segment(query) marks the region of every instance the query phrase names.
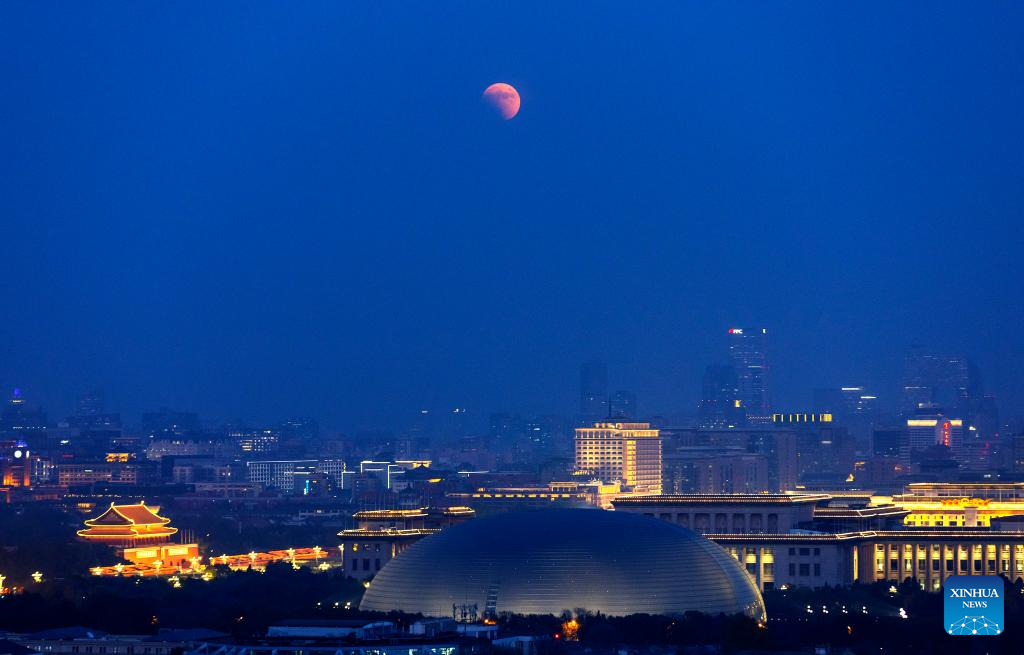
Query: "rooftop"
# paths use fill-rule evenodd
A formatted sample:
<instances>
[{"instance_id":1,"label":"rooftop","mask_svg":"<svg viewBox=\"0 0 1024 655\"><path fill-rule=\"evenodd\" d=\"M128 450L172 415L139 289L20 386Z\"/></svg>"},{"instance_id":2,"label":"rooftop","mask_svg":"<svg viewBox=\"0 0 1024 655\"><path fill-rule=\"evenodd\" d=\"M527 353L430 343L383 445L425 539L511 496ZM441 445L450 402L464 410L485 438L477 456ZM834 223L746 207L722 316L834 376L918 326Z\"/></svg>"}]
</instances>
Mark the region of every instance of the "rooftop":
<instances>
[{"instance_id":1,"label":"rooftop","mask_svg":"<svg viewBox=\"0 0 1024 655\"><path fill-rule=\"evenodd\" d=\"M662 495L646 495L622 497L612 500L614 506L675 505L738 504L758 504L781 505L814 504L829 500L830 496L826 494L664 494Z\"/></svg>"}]
</instances>

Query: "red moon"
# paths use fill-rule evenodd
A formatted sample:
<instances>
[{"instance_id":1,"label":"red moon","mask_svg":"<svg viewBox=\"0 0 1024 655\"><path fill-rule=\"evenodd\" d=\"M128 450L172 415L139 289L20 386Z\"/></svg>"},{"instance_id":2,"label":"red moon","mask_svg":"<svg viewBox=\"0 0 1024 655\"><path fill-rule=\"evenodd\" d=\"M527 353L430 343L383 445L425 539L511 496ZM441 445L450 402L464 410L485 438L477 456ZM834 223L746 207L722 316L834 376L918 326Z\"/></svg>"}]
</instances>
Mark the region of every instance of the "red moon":
<instances>
[{"instance_id":1,"label":"red moon","mask_svg":"<svg viewBox=\"0 0 1024 655\"><path fill-rule=\"evenodd\" d=\"M516 89L512 86L506 83L499 82L490 85L483 93L484 100L494 108L504 120L509 120L516 116L520 108L520 96Z\"/></svg>"}]
</instances>

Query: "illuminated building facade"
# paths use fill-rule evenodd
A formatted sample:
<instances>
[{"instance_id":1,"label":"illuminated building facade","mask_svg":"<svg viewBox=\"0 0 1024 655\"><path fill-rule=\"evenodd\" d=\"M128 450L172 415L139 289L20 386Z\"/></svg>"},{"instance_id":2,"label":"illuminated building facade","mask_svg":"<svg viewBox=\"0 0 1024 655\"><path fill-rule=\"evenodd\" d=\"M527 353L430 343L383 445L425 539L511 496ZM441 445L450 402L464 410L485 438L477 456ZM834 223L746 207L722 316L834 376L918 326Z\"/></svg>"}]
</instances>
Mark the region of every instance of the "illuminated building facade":
<instances>
[{"instance_id":1,"label":"illuminated building facade","mask_svg":"<svg viewBox=\"0 0 1024 655\"><path fill-rule=\"evenodd\" d=\"M662 445L659 429L651 429L650 423L599 422L590 428L577 428L575 432L575 466L577 471L589 473L605 483L619 482L625 490L649 493L662 493Z\"/></svg>"},{"instance_id":2,"label":"illuminated building facade","mask_svg":"<svg viewBox=\"0 0 1024 655\"><path fill-rule=\"evenodd\" d=\"M165 541L178 532L177 528L170 527L170 519L158 515L159 507L150 507L141 502L133 505L119 505L112 503L100 516L85 521L86 528L76 533L81 539L113 546L133 546L140 543L152 543Z\"/></svg>"},{"instance_id":3,"label":"illuminated building facade","mask_svg":"<svg viewBox=\"0 0 1024 655\"><path fill-rule=\"evenodd\" d=\"M130 485L138 484L145 479L145 472L155 472L152 468L147 469L138 463L132 462L109 462L105 461L74 463L57 463L57 481L59 486L66 487L91 484L101 482Z\"/></svg>"},{"instance_id":4,"label":"illuminated building facade","mask_svg":"<svg viewBox=\"0 0 1024 655\"><path fill-rule=\"evenodd\" d=\"M728 345L731 362L737 376L738 396L741 406L748 418L769 416L771 412L768 381L769 369L767 355L767 328L750 328L734 327L728 329Z\"/></svg>"},{"instance_id":5,"label":"illuminated building facade","mask_svg":"<svg viewBox=\"0 0 1024 655\"><path fill-rule=\"evenodd\" d=\"M246 462L246 473L248 482L262 485L267 488L274 489L283 494L312 495L313 481L319 477L327 477L336 488L341 488L346 463L339 459L327 459L319 460L311 459L307 460L251 460Z\"/></svg>"},{"instance_id":6,"label":"illuminated building facade","mask_svg":"<svg viewBox=\"0 0 1024 655\"><path fill-rule=\"evenodd\" d=\"M29 487L32 483L32 474L33 462L38 459L33 457L25 441L17 440L0 440L0 487Z\"/></svg>"},{"instance_id":7,"label":"illuminated building facade","mask_svg":"<svg viewBox=\"0 0 1024 655\"><path fill-rule=\"evenodd\" d=\"M191 562L199 557L199 551L198 544L161 544L123 549L123 558L135 565L153 565L158 562L164 567L168 566L177 567Z\"/></svg>"},{"instance_id":8,"label":"illuminated building facade","mask_svg":"<svg viewBox=\"0 0 1024 655\"><path fill-rule=\"evenodd\" d=\"M365 581L372 578L384 565L418 540L451 526L473 518L476 512L467 506L441 508L424 508L409 510L372 510L357 512L352 516L357 522L358 528L342 530L338 535L340 542L339 548L346 576Z\"/></svg>"},{"instance_id":9,"label":"illuminated building facade","mask_svg":"<svg viewBox=\"0 0 1024 655\"><path fill-rule=\"evenodd\" d=\"M805 586L844 585L860 582L890 581L896 584L910 577L928 591L938 591L946 578L952 575L1004 575L1012 581L1024 578L1024 532L972 531L920 531L898 530L845 533L758 535L710 534L706 536L725 548L744 565L762 590L783 586Z\"/></svg>"},{"instance_id":10,"label":"illuminated building facade","mask_svg":"<svg viewBox=\"0 0 1024 655\"><path fill-rule=\"evenodd\" d=\"M471 492L451 492L445 495L448 500L471 507L480 515L510 511L561 508L579 508L598 507L611 509L611 500L621 494L621 485L617 483L606 484L599 481L585 483L552 481L546 487L505 487L479 488Z\"/></svg>"},{"instance_id":11,"label":"illuminated building facade","mask_svg":"<svg viewBox=\"0 0 1024 655\"><path fill-rule=\"evenodd\" d=\"M923 406L914 415L906 420L906 447L903 456L906 462L914 460L921 451L925 451L935 446L942 446L949 449L952 454L957 455L961 452L964 442L964 423L962 419L946 417L936 406Z\"/></svg>"},{"instance_id":12,"label":"illuminated building facade","mask_svg":"<svg viewBox=\"0 0 1024 655\"><path fill-rule=\"evenodd\" d=\"M428 468L433 464L430 460L409 460L381 461L365 460L360 462L360 469L359 473L361 477L375 479L387 490L393 489L397 490L398 484L405 472L423 467Z\"/></svg>"},{"instance_id":13,"label":"illuminated building facade","mask_svg":"<svg viewBox=\"0 0 1024 655\"><path fill-rule=\"evenodd\" d=\"M761 589L791 586L847 585L854 582L901 581L912 577L926 590L937 591L949 575L1004 575L1012 581L1024 578L1024 532L1016 530L1020 525L1008 520L1007 530L953 529L899 529L900 524L912 515L912 510L898 502L890 505L860 507L834 506L828 494L795 496L744 496L720 495L662 496L616 499L615 510L636 512L703 532L705 537L719 544L739 561ZM1015 493L1024 491L1022 484Z\"/></svg>"},{"instance_id":14,"label":"illuminated building facade","mask_svg":"<svg viewBox=\"0 0 1024 655\"><path fill-rule=\"evenodd\" d=\"M914 483L906 485L904 493L892 496L892 503L909 511L905 525L917 527L949 527L982 528L989 527L993 518L1007 517L1024 514L1024 483Z\"/></svg>"}]
</instances>

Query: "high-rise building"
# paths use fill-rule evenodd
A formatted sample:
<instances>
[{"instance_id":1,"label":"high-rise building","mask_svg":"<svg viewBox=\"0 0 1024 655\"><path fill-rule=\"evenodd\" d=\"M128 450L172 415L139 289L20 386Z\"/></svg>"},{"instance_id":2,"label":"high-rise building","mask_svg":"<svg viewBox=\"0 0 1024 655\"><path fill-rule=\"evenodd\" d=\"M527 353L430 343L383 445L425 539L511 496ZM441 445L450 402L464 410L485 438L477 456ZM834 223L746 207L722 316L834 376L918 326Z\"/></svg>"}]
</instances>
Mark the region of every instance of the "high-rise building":
<instances>
[{"instance_id":1,"label":"high-rise building","mask_svg":"<svg viewBox=\"0 0 1024 655\"><path fill-rule=\"evenodd\" d=\"M814 389L814 412L820 414L828 413L832 415L836 424L847 429L854 438L858 452L867 453L871 451L871 437L879 418L879 412L876 395L870 392L863 386L846 386L838 388Z\"/></svg>"},{"instance_id":2,"label":"high-rise building","mask_svg":"<svg viewBox=\"0 0 1024 655\"><path fill-rule=\"evenodd\" d=\"M771 407L768 382L769 368L767 356L767 328L746 328L734 327L728 329L728 339L730 358L737 375L738 397L741 406L748 417L762 417L771 415Z\"/></svg>"},{"instance_id":3,"label":"high-rise building","mask_svg":"<svg viewBox=\"0 0 1024 655\"><path fill-rule=\"evenodd\" d=\"M582 364L580 372L580 382L581 414L586 419L595 420L608 417L608 378L607 367L605 363L595 360Z\"/></svg>"},{"instance_id":4,"label":"high-rise building","mask_svg":"<svg viewBox=\"0 0 1024 655\"><path fill-rule=\"evenodd\" d=\"M0 437L8 437L26 441L29 447L38 450L45 444L48 424L47 415L41 408L26 403L21 390L16 388L7 404L0 412Z\"/></svg>"},{"instance_id":5,"label":"high-rise building","mask_svg":"<svg viewBox=\"0 0 1024 655\"><path fill-rule=\"evenodd\" d=\"M971 403L980 398L981 384L979 372L966 357L959 355L944 355L929 351L920 346L913 346L905 359L903 398L904 410L910 414L923 405L936 404L946 411L965 416L971 413Z\"/></svg>"},{"instance_id":6,"label":"high-rise building","mask_svg":"<svg viewBox=\"0 0 1024 655\"><path fill-rule=\"evenodd\" d=\"M76 404L77 407L76 416L93 416L105 413L105 395L103 389L95 389L79 395Z\"/></svg>"},{"instance_id":7,"label":"high-rise building","mask_svg":"<svg viewBox=\"0 0 1024 655\"><path fill-rule=\"evenodd\" d=\"M707 365L702 381L702 394L698 406L700 428L727 428L742 425L744 418L744 412L739 396L738 380L735 368L730 365Z\"/></svg>"},{"instance_id":8,"label":"high-rise building","mask_svg":"<svg viewBox=\"0 0 1024 655\"><path fill-rule=\"evenodd\" d=\"M636 417L636 395L631 392L623 390L619 390L609 399L609 416L616 419L632 419Z\"/></svg>"},{"instance_id":9,"label":"high-rise building","mask_svg":"<svg viewBox=\"0 0 1024 655\"><path fill-rule=\"evenodd\" d=\"M596 422L593 427L576 429L575 442L575 464L578 471L590 473L605 483L618 482L629 490L658 494L662 493L662 444L659 429L651 429L650 423Z\"/></svg>"},{"instance_id":10,"label":"high-rise building","mask_svg":"<svg viewBox=\"0 0 1024 655\"><path fill-rule=\"evenodd\" d=\"M201 432L201 427L197 413L177 412L161 409L160 411L142 413L142 431L145 436L152 438L171 436L181 437L186 436L193 436Z\"/></svg>"}]
</instances>

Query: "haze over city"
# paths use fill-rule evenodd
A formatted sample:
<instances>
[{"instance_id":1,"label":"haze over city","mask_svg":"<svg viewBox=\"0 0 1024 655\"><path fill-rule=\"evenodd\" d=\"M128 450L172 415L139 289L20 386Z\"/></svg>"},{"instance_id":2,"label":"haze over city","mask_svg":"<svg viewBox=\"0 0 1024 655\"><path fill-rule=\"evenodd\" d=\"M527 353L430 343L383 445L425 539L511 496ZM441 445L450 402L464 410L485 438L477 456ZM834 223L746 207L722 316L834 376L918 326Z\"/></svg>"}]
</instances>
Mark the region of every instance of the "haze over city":
<instances>
[{"instance_id":1,"label":"haze over city","mask_svg":"<svg viewBox=\"0 0 1024 655\"><path fill-rule=\"evenodd\" d=\"M0 655L938 655L1020 652L1024 610L1024 279L1020 265L1024 231L1024 4L1003 1L823 3L805 0L468 2L106 0L100 3L0 1L0 417Z\"/></svg>"},{"instance_id":2,"label":"haze over city","mask_svg":"<svg viewBox=\"0 0 1024 655\"><path fill-rule=\"evenodd\" d=\"M568 412L575 408L578 365L594 357L608 362L614 386L633 390L645 412L670 415L695 411L704 366L724 358L724 330L735 324L770 328L774 402L806 407L816 386L867 385L895 408L905 354L912 344L971 357L1007 415L1020 415L1024 278L1016 265L1022 237L1019 180L1024 162L1017 5L900 4L861 14L844 7L652 5L623 14L614 3L595 3L581 16L574 5L411 7L397 13L351 4L311 3L300 16L284 6L214 6L197 16L185 7L145 5L132 8L11 3L3 7L4 85L0 124L0 213L4 221L0 281L10 309L0 327L0 387L17 388L55 412L69 412L78 393L98 386L130 417L163 406L197 411L209 420L313 415L335 428L403 427L419 409L467 406L479 418L491 411ZM524 104L513 121L496 120L479 102L483 88L498 79L517 86Z\"/></svg>"}]
</instances>

